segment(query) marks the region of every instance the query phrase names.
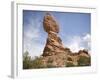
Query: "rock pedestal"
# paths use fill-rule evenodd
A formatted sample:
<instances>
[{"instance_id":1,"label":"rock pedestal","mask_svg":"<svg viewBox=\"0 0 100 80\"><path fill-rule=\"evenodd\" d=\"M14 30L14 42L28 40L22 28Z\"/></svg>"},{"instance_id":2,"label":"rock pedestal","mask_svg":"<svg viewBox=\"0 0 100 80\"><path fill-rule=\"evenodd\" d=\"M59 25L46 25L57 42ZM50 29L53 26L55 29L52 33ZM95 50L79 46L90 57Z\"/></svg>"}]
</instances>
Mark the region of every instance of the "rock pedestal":
<instances>
[{"instance_id":1,"label":"rock pedestal","mask_svg":"<svg viewBox=\"0 0 100 80\"><path fill-rule=\"evenodd\" d=\"M48 33L48 37L46 43L43 53L42 57L43 56L48 56L55 55L60 53L64 53L65 52L65 48L63 46L61 38L58 36L59 31L59 27L57 23L52 16L48 13L44 16L43 27L44 25L44 30Z\"/></svg>"},{"instance_id":2,"label":"rock pedestal","mask_svg":"<svg viewBox=\"0 0 100 80\"><path fill-rule=\"evenodd\" d=\"M89 56L88 51L84 50L80 50L79 52L75 53L74 54L71 50L70 52L70 48L64 48L63 43L62 45L62 41L58 34L59 32L59 27L53 16L50 16L52 15L48 13L44 16L43 25L45 32L47 32L48 36L47 38L45 47L43 51L42 58L43 56L42 61L44 66L48 68L53 67L66 67L81 66L81 65L84 66L91 65L90 60L90 54ZM83 62L84 63L80 63L79 65L80 60L81 61L81 57L85 57L85 60L81 62Z\"/></svg>"}]
</instances>

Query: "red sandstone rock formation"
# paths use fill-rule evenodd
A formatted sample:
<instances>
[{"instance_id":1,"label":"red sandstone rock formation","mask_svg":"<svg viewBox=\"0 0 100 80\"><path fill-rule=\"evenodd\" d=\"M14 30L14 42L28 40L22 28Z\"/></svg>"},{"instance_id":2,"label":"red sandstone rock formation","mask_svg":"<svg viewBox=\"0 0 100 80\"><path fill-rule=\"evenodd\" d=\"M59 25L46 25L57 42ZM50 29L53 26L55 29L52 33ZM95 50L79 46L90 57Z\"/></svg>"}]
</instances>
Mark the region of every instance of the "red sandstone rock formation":
<instances>
[{"instance_id":1,"label":"red sandstone rock formation","mask_svg":"<svg viewBox=\"0 0 100 80\"><path fill-rule=\"evenodd\" d=\"M54 55L61 53L65 53L65 48L63 46L62 41L58 35L59 31L59 27L57 23L52 16L48 13L44 16L43 27L44 25L44 30L47 32L48 36L45 47L43 52L43 56L47 56Z\"/></svg>"}]
</instances>

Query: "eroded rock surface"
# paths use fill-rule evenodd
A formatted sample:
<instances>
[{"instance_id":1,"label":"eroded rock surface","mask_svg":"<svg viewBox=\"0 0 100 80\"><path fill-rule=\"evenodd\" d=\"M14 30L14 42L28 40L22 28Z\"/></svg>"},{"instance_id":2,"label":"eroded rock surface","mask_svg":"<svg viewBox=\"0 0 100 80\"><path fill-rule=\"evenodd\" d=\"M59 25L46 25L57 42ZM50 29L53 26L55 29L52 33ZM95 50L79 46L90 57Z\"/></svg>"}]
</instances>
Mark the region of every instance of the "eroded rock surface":
<instances>
[{"instance_id":1,"label":"eroded rock surface","mask_svg":"<svg viewBox=\"0 0 100 80\"><path fill-rule=\"evenodd\" d=\"M84 50L80 50L79 52L75 52L75 53L70 50L70 48L65 48L63 44L62 45L62 41L58 34L60 30L59 31L59 26L57 22L53 16L49 13L48 13L44 16L43 23L44 30L48 35L48 37L47 38L45 47L43 51L42 58L43 56L42 60L45 67L68 67L84 65L90 65L89 59L90 61L90 54L89 56L88 51ZM80 63L79 65L79 62L82 62L82 64Z\"/></svg>"},{"instance_id":2,"label":"eroded rock surface","mask_svg":"<svg viewBox=\"0 0 100 80\"><path fill-rule=\"evenodd\" d=\"M47 13L44 17L43 23L44 29L48 34L50 31L57 33L59 32L59 27L56 21L53 17L53 15L52 17L50 13Z\"/></svg>"},{"instance_id":3,"label":"eroded rock surface","mask_svg":"<svg viewBox=\"0 0 100 80\"><path fill-rule=\"evenodd\" d=\"M62 41L58 34L59 32L59 27L55 19L48 13L44 16L43 27L44 25L44 30L47 32L48 36L45 47L43 52L43 56L48 56L55 55L61 53L59 54L64 53L65 53L65 48L63 46Z\"/></svg>"}]
</instances>

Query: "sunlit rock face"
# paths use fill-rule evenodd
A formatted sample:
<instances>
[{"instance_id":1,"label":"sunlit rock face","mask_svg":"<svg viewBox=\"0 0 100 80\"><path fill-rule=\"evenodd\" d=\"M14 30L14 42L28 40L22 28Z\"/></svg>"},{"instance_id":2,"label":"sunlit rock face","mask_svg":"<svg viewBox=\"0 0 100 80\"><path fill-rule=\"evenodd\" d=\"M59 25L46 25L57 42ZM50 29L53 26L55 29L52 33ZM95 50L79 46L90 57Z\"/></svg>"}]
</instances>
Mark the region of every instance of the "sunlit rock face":
<instances>
[{"instance_id":1,"label":"sunlit rock face","mask_svg":"<svg viewBox=\"0 0 100 80\"><path fill-rule=\"evenodd\" d=\"M59 27L56 21L53 16L52 17L50 13L46 13L46 16L45 14L43 22L44 30L48 33L51 31L55 33L58 33L59 31Z\"/></svg>"},{"instance_id":2,"label":"sunlit rock face","mask_svg":"<svg viewBox=\"0 0 100 80\"><path fill-rule=\"evenodd\" d=\"M59 54L59 53L62 54L60 53L65 53L65 48L63 46L61 38L58 36L59 31L59 27L55 19L53 18L55 17L50 16L52 15L48 13L44 16L43 27L44 25L44 30L47 32L48 36L45 47L43 52L43 56L47 56Z\"/></svg>"},{"instance_id":3,"label":"sunlit rock face","mask_svg":"<svg viewBox=\"0 0 100 80\"><path fill-rule=\"evenodd\" d=\"M49 13L46 13L45 17L44 15L43 23L44 31L48 34L45 46L43 51L42 58L43 65L46 67L66 67L70 66L70 67L74 66L78 66L82 65L82 66L86 65L90 65L90 54L89 56L88 51L84 50L80 50L77 52L73 52L69 49L71 48L65 48L63 44L62 45L62 41L58 34L60 30L59 31L59 26L57 22L53 16ZM78 62L82 62L82 64L80 63Z\"/></svg>"}]
</instances>

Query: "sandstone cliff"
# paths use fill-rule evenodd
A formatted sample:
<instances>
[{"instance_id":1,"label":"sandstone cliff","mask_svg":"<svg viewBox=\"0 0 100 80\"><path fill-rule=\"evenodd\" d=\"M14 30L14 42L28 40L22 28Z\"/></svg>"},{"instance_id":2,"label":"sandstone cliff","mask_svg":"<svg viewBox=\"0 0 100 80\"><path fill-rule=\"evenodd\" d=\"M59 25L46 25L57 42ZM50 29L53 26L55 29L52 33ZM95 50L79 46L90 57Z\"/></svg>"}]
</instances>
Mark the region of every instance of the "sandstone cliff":
<instances>
[{"instance_id":1,"label":"sandstone cliff","mask_svg":"<svg viewBox=\"0 0 100 80\"><path fill-rule=\"evenodd\" d=\"M82 58L84 57L89 58L88 62L90 66L90 64L89 59L90 61L90 54L89 56L88 51L84 50L80 50L80 51L76 53L72 53L69 48L65 48L63 44L62 45L62 41L58 34L59 32L59 26L53 16L49 13L47 13L44 17L43 23L44 29L44 31L46 31L48 35L45 47L43 51L43 55L42 53L43 58L42 60L44 65L47 66L48 66L48 64L54 67L67 67L70 63L70 66L77 66L79 63L78 62L80 59L81 56ZM86 63L82 64L82 65L86 65L84 64Z\"/></svg>"}]
</instances>

